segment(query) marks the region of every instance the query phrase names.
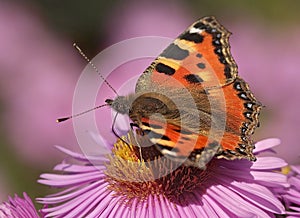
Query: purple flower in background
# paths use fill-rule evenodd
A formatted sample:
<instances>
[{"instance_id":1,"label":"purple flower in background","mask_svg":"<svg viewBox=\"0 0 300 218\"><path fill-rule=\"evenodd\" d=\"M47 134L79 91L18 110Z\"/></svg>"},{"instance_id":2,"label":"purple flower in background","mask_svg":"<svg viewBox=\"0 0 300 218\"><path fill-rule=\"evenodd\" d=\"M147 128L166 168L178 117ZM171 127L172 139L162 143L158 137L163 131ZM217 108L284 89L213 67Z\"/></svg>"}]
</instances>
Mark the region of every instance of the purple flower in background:
<instances>
[{"instance_id":1,"label":"purple flower in background","mask_svg":"<svg viewBox=\"0 0 300 218\"><path fill-rule=\"evenodd\" d=\"M226 25L233 34L230 39L232 47L232 53L239 67L239 73L247 81L259 100L265 105L261 113L261 128L258 129L256 136L263 137L275 136L280 138L283 145L275 149L279 156L287 160L291 164L299 164L300 151L299 146L295 146L298 142L298 133L300 118L297 114L300 106L300 100L299 96L300 90L299 82L300 84L299 63L298 58L300 54L299 28L297 26L279 25L277 29L276 26L268 25L263 22L240 20L239 18L238 23L230 22Z\"/></svg>"},{"instance_id":2,"label":"purple flower in background","mask_svg":"<svg viewBox=\"0 0 300 218\"><path fill-rule=\"evenodd\" d=\"M291 185L289 189L285 194L281 195L282 199L285 204L288 216L289 217L300 217L300 167L299 165L297 166L292 166L290 167L291 169L288 175L288 183Z\"/></svg>"},{"instance_id":3,"label":"purple flower in background","mask_svg":"<svg viewBox=\"0 0 300 218\"><path fill-rule=\"evenodd\" d=\"M9 182L7 181L6 180L5 173L3 171L2 167L0 167L0 202L7 198L7 196L10 192L11 188L12 188Z\"/></svg>"},{"instance_id":4,"label":"purple flower in background","mask_svg":"<svg viewBox=\"0 0 300 218\"><path fill-rule=\"evenodd\" d=\"M46 164L58 158L57 153L52 145L57 143L64 144L75 144L75 139L71 123L67 123L63 125L58 125L55 121L57 117L71 112L72 97L77 77L75 73L79 74L82 68L80 65L80 57L72 47L72 42L64 42L60 36L55 36L51 31L47 29L41 18L38 11L17 5L7 1L0 1L0 99L3 106L2 111L1 123L2 127L6 132L7 140L14 146L14 150L20 159L24 159L28 164ZM56 139L63 139L60 142Z\"/></svg>"},{"instance_id":5,"label":"purple flower in background","mask_svg":"<svg viewBox=\"0 0 300 218\"><path fill-rule=\"evenodd\" d=\"M154 0L156 1L128 1L125 3L117 5L111 12L105 20L104 26L106 27L107 39L107 44L112 45L126 39L145 36L157 36L168 37L172 39L179 35L182 31L190 25L193 20L190 12L184 2L177 1L173 1L171 5L167 2ZM156 57L139 57L138 59L129 61L121 65L113 71L107 79L114 88L117 89L133 78L141 75L143 71L147 68ZM116 98L115 94L106 86L104 86L99 93L98 99L97 101L99 105L103 104L107 98ZM97 125L102 135L105 135L105 139L114 140L115 136L111 133L111 129L104 125ZM97 123L107 123L108 121L107 117L110 116L110 110L101 109L101 116L97 118ZM128 90L134 92L135 83ZM164 46L156 55L158 56L163 50ZM123 50L122 52L126 54L127 50ZM144 45L147 46L157 46L155 45ZM102 114L106 112L106 116ZM120 20L122 24L120 26ZM110 57L112 60L114 57Z\"/></svg>"},{"instance_id":6,"label":"purple flower in background","mask_svg":"<svg viewBox=\"0 0 300 218\"><path fill-rule=\"evenodd\" d=\"M26 193L23 193L23 198L18 197L20 196L15 195L15 197L9 197L9 200L0 204L0 217L3 218L38 218L40 217L37 211L34 206L32 201Z\"/></svg>"},{"instance_id":7,"label":"purple flower in background","mask_svg":"<svg viewBox=\"0 0 300 218\"><path fill-rule=\"evenodd\" d=\"M74 163L64 161L53 169L61 172L57 174L42 174L39 182L52 187L64 189L58 193L37 199L40 203L50 206L42 210L47 217L100 217L181 217L274 217L274 214L284 214L284 208L282 204L274 195L275 190L283 190L288 187L286 176L276 171L287 165L282 159L274 157L258 157L257 161L253 163L247 160L238 160L230 161L222 159L213 159L207 166L206 170L202 170L192 167L180 166L168 175L155 177L156 173L160 174L166 170L164 167L169 165L150 164L146 161L140 160L137 150L119 140L114 146L112 154L98 157L86 157L58 146L58 148L78 162ZM260 153L279 144L279 139L268 139L257 143L255 153ZM90 164L89 160L98 162L94 165Z\"/></svg>"},{"instance_id":8,"label":"purple flower in background","mask_svg":"<svg viewBox=\"0 0 300 218\"><path fill-rule=\"evenodd\" d=\"M110 43L114 43L123 40L134 37L147 36L162 36L174 38L187 28L193 21L191 14L187 7L183 2L177 1L172 2L172 4L162 1L130 1L125 4L119 5L116 9L112 11L111 16L106 20L107 32L109 35ZM120 25L120 21L122 21L122 25Z\"/></svg>"}]
</instances>

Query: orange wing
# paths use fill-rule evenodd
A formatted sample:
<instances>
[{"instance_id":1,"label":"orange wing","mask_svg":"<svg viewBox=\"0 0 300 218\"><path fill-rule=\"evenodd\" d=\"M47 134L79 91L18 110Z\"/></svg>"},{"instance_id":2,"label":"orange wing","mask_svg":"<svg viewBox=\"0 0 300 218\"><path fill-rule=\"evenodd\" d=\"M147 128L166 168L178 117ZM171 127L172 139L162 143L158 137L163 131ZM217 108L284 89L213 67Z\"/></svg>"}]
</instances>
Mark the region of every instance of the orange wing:
<instances>
[{"instance_id":1,"label":"orange wing","mask_svg":"<svg viewBox=\"0 0 300 218\"><path fill-rule=\"evenodd\" d=\"M197 157L203 159L203 155L210 159L212 153L218 157L222 157L227 159L244 158L251 160L256 160L252 152L254 146L250 136L254 133L255 128L259 125L258 118L261 107L261 104L255 99L246 82L244 82L241 78L237 77L235 81L229 85L221 88L225 99L225 126L220 136L209 138L209 133L198 133L194 131L191 131L183 125L177 125L171 120L164 120L164 122L158 118L152 117L152 119L142 117L140 126L148 136L152 143L154 143L163 154L175 159L182 160L188 157L191 162L198 163ZM211 90L210 95L214 98L218 100L220 96L215 96L217 90ZM191 120L191 122L196 122L195 120ZM222 128L219 129L221 132Z\"/></svg>"},{"instance_id":2,"label":"orange wing","mask_svg":"<svg viewBox=\"0 0 300 218\"><path fill-rule=\"evenodd\" d=\"M207 17L201 19L193 24L185 31L170 45L165 49L162 53L144 73L140 78L137 84L136 91L146 90L149 85L148 80L162 87L175 87L180 88L181 86L194 88L193 86L198 85L204 88L213 88L219 86L223 86L233 82L237 76L237 66L230 53L230 46L228 42L230 34L223 26L218 23L214 17ZM152 75L148 75L149 70Z\"/></svg>"},{"instance_id":3,"label":"orange wing","mask_svg":"<svg viewBox=\"0 0 300 218\"><path fill-rule=\"evenodd\" d=\"M177 112L167 117L165 121L155 116L151 118L140 115L135 116L140 126L149 136L150 140L155 143L160 151L176 159L189 157L192 162L196 162L208 153L217 152L218 157L222 157L230 159L241 158L255 159L252 152L254 146L250 138L258 124L258 117L261 106L249 89L247 83L237 76L237 66L231 55L228 41L230 33L212 17L205 17L194 23L185 31L168 47L162 53L140 77L136 86L136 94L141 95L148 93L155 93L159 95L168 97L183 108L184 117L188 117L188 122L181 122ZM195 102L196 108L187 102L191 98ZM211 134L213 127L216 131Z\"/></svg>"}]
</instances>

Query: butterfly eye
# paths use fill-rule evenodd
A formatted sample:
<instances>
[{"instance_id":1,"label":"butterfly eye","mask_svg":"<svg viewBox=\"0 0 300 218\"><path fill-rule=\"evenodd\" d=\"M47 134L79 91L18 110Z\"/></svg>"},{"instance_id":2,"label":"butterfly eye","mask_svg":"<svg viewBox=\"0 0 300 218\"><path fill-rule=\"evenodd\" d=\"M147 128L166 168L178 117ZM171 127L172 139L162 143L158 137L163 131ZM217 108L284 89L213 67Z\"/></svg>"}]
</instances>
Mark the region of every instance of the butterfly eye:
<instances>
[{"instance_id":1,"label":"butterfly eye","mask_svg":"<svg viewBox=\"0 0 300 218\"><path fill-rule=\"evenodd\" d=\"M112 99L106 99L105 102L106 103L109 105L112 105L113 101Z\"/></svg>"}]
</instances>

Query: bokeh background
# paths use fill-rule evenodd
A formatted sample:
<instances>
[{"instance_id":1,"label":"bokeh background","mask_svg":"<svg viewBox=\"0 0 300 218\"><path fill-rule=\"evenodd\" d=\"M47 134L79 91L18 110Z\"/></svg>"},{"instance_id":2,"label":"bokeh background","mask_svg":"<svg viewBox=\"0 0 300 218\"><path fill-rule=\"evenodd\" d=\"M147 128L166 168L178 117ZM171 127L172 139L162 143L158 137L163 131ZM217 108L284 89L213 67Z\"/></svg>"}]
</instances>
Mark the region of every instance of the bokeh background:
<instances>
[{"instance_id":1,"label":"bokeh background","mask_svg":"<svg viewBox=\"0 0 300 218\"><path fill-rule=\"evenodd\" d=\"M163 36L174 38L198 18L207 15L214 15L233 34L230 40L234 57L239 67L240 75L247 81L258 98L265 106L262 112L260 127L255 135L256 140L272 137L279 137L283 142L275 151L292 164L300 163L299 131L300 81L299 59L300 55L300 2L296 0L264 0L240 1L236 0L220 1L187 0L183 1L160 1L126 0L105 1L100 0L80 1L37 0L9 1L0 0L0 146L0 201L7 199L7 195L27 191L31 197L41 196L48 192L43 186L37 184L36 181L40 173L49 171L54 165L65 157L53 147L58 144L79 152L79 149L72 128L72 122L56 124L55 119L72 112L72 98L76 82L86 64L84 60L72 46L73 42L77 42L89 57L93 57L103 49L122 40L138 36ZM118 71L130 71L134 74L142 72L151 61L147 60L123 66Z\"/></svg>"}]
</instances>

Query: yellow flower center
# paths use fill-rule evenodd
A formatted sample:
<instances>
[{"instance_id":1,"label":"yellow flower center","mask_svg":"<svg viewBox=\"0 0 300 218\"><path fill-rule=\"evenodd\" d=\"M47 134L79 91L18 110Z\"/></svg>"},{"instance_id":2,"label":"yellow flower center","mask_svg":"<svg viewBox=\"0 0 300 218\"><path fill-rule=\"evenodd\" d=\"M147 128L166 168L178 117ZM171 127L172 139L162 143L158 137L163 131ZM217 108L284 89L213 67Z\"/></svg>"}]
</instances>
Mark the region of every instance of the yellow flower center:
<instances>
[{"instance_id":1,"label":"yellow flower center","mask_svg":"<svg viewBox=\"0 0 300 218\"><path fill-rule=\"evenodd\" d=\"M149 195L162 195L175 203L182 202L183 195L193 192L195 189L200 190L209 176L208 170L202 170L198 168L189 166L181 165L166 158L162 158L158 150L153 146L140 149L136 144L131 134L128 135L128 136L118 140L114 145L112 152L108 157L109 161L106 165L106 170L107 180L109 184L109 189L115 192L116 195L123 196L125 202L129 203L134 199L143 200L147 199ZM208 168L214 166L213 161L206 167ZM124 141L130 141L127 143Z\"/></svg>"}]
</instances>

